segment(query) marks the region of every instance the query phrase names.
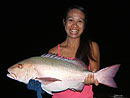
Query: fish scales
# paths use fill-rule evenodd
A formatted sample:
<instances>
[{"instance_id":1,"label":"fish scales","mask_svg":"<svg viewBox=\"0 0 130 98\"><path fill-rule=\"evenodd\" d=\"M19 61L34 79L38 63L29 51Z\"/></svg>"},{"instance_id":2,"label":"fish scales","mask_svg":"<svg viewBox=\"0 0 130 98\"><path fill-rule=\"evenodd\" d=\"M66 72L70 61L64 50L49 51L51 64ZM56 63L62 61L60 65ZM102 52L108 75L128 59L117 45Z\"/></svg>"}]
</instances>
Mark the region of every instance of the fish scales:
<instances>
[{"instance_id":1,"label":"fish scales","mask_svg":"<svg viewBox=\"0 0 130 98\"><path fill-rule=\"evenodd\" d=\"M59 92L68 89L79 91L83 91L82 90L84 86L84 83L83 83L86 76L87 78L88 74L92 74L92 72L88 71L88 70L85 64L81 61L77 59L73 60L69 60L65 58L60 57L55 55L49 54L44 54L44 55L36 57L33 57L29 58L17 63L14 65L8 68L9 75L8 73L7 75L8 77L15 80L22 82L26 84L28 83L30 79L38 80L41 84L42 89L46 91L47 93L52 94L55 92ZM112 87L116 88L117 86L113 78L116 74L119 68L120 64L116 64L116 65L111 66L100 70L94 73L94 78L98 80L99 82L99 83Z\"/></svg>"},{"instance_id":2,"label":"fish scales","mask_svg":"<svg viewBox=\"0 0 130 98\"><path fill-rule=\"evenodd\" d=\"M71 78L72 76L71 72L72 73L76 73L74 74L73 75L74 78L76 75L80 77L84 75L81 74L81 72L84 73L82 72L86 70L84 70L80 67L76 65L75 65L72 63L65 61L60 60L56 60L56 58L52 58L54 59L47 57L43 58L35 57L37 58L32 58L34 59L38 62L36 63L35 61L35 66L37 66L39 64L40 66L35 69L40 70L41 68L41 71L40 71L42 74L47 73L46 76L47 78L47 76L51 76L56 77L57 76L59 78L64 76L62 75L66 76L67 79L68 77ZM50 71L42 69L45 68L42 66L45 66L47 70L48 68ZM65 75L68 74L67 76ZM40 62L40 64L38 63ZM37 59L39 60L36 60ZM45 71L42 71L43 70ZM43 72L45 73L42 73Z\"/></svg>"},{"instance_id":3,"label":"fish scales","mask_svg":"<svg viewBox=\"0 0 130 98\"><path fill-rule=\"evenodd\" d=\"M36 62L35 63L36 65L49 66L51 67L49 68L56 68L60 69L61 67L62 71L64 68L64 70L68 70L81 71L79 72L84 71L85 71L85 68L80 66L78 66L65 60L56 59L56 58L42 57L43 58L39 57L34 57L29 59L33 59L31 60Z\"/></svg>"}]
</instances>

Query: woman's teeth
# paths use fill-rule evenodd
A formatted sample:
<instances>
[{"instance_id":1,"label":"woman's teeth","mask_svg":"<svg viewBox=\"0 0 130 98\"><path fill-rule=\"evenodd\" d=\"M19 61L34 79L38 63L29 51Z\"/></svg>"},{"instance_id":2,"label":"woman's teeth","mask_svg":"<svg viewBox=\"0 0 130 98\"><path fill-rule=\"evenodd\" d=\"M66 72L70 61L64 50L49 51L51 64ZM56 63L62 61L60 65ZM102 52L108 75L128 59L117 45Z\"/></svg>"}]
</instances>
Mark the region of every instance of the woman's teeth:
<instances>
[{"instance_id":1,"label":"woman's teeth","mask_svg":"<svg viewBox=\"0 0 130 98\"><path fill-rule=\"evenodd\" d=\"M70 32L78 32L80 30L70 30Z\"/></svg>"}]
</instances>

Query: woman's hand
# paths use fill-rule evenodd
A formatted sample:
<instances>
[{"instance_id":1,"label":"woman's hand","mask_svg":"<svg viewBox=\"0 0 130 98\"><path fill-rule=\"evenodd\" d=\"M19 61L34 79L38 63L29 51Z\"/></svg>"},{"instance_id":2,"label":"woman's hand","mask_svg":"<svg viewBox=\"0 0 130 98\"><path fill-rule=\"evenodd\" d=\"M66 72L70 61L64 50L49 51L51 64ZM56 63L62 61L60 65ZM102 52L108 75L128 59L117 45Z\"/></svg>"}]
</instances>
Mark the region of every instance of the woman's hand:
<instances>
[{"instance_id":1,"label":"woman's hand","mask_svg":"<svg viewBox=\"0 0 130 98\"><path fill-rule=\"evenodd\" d=\"M84 84L88 85L93 84L95 84L97 87L99 84L99 83L97 79L94 79L94 74L89 74L85 79Z\"/></svg>"}]
</instances>

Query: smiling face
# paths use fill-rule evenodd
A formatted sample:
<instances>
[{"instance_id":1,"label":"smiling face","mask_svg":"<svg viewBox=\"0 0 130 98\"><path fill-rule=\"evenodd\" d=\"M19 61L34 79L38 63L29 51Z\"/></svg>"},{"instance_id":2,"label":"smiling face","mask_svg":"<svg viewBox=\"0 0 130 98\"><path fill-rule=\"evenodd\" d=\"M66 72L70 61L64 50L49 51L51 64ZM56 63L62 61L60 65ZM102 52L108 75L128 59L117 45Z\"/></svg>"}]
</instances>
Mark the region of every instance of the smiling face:
<instances>
[{"instance_id":1,"label":"smiling face","mask_svg":"<svg viewBox=\"0 0 130 98\"><path fill-rule=\"evenodd\" d=\"M79 38L80 36L83 32L85 24L85 16L83 12L77 9L71 9L68 13L66 19L66 21L64 21L65 29L67 33L67 36L73 38Z\"/></svg>"}]
</instances>

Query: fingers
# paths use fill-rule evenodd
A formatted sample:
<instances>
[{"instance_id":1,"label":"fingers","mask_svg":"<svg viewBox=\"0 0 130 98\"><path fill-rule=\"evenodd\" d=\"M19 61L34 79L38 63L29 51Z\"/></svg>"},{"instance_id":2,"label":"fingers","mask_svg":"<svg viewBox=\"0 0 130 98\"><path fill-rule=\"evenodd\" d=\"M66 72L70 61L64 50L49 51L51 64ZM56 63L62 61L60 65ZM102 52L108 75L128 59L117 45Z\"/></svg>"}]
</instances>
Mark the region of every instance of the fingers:
<instances>
[{"instance_id":1,"label":"fingers","mask_svg":"<svg viewBox=\"0 0 130 98\"><path fill-rule=\"evenodd\" d=\"M96 78L95 80L95 85L98 86L99 84L98 80Z\"/></svg>"},{"instance_id":2,"label":"fingers","mask_svg":"<svg viewBox=\"0 0 130 98\"><path fill-rule=\"evenodd\" d=\"M85 84L90 85L91 84L95 84L97 87L99 84L99 83L97 79L94 79L94 74L88 74L88 75L85 79Z\"/></svg>"},{"instance_id":3,"label":"fingers","mask_svg":"<svg viewBox=\"0 0 130 98\"><path fill-rule=\"evenodd\" d=\"M97 71L98 70L94 69L92 71L93 73Z\"/></svg>"},{"instance_id":4,"label":"fingers","mask_svg":"<svg viewBox=\"0 0 130 98\"><path fill-rule=\"evenodd\" d=\"M93 83L94 83L94 74L90 74L89 76L89 80L90 84Z\"/></svg>"},{"instance_id":5,"label":"fingers","mask_svg":"<svg viewBox=\"0 0 130 98\"><path fill-rule=\"evenodd\" d=\"M90 85L88 84L93 84L94 82L94 74L88 74L88 75L85 80L85 84Z\"/></svg>"}]
</instances>

